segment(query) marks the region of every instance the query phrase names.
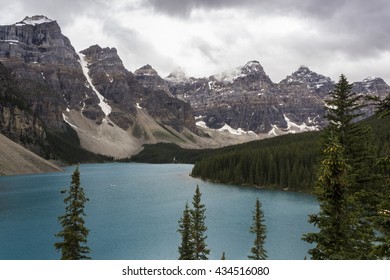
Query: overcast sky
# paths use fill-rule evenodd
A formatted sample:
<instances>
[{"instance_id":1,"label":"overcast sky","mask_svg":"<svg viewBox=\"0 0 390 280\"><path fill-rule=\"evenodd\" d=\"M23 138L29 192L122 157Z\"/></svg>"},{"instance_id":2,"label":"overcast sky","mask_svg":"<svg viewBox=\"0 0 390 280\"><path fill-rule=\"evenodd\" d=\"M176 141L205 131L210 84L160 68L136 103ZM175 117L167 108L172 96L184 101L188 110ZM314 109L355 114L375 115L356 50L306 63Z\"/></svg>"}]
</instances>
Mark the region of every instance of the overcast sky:
<instances>
[{"instance_id":1,"label":"overcast sky","mask_svg":"<svg viewBox=\"0 0 390 280\"><path fill-rule=\"evenodd\" d=\"M328 76L337 81L342 72L351 82L361 80L369 76L380 76L390 85L390 1L386 0L213 0L85 0L81 1L65 0L0 0L1 8L0 25L12 24L22 20L25 16L45 15L59 23L63 32L71 41L76 50L80 51L94 44L98 44L103 47L115 47L128 70L133 72L145 64L151 64L163 78L179 66L190 76L201 77L212 75L244 64L251 60L258 60L273 81L277 82L298 69L300 65L305 65L315 72Z\"/></svg>"}]
</instances>

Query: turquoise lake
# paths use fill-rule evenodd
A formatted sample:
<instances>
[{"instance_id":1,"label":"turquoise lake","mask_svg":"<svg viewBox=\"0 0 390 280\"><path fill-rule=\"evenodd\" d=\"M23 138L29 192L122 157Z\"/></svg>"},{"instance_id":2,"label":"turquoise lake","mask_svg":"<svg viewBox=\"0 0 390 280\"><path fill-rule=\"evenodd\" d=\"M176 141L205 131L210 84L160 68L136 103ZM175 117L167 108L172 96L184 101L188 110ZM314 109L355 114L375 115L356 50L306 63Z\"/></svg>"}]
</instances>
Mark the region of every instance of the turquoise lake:
<instances>
[{"instance_id":1,"label":"turquoise lake","mask_svg":"<svg viewBox=\"0 0 390 280\"><path fill-rule=\"evenodd\" d=\"M202 192L202 201L206 207L207 244L210 250L210 259L220 259L224 250L228 259L247 259L254 237L249 231L252 221L252 214L257 196L261 201L265 217L267 229L266 248L269 259L292 259L303 260L311 246L301 240L302 234L315 231L314 227L307 222L309 214L317 213L319 209L318 203L313 196L307 194L210 183L189 176L193 165L177 164L156 165L129 163L110 163L106 164L80 164L81 182L89 201L86 205L86 226L90 231L88 244L93 259L113 260L160 259L166 260L177 259L178 255L177 249L181 240L177 229L186 201L190 204L197 184ZM26 260L41 259L60 259L60 253L56 251L53 244L58 241L54 235L61 229L57 218L64 213L64 207L62 190L69 188L71 176L76 167L65 167L65 172L44 174L0 177L0 259L22 259Z\"/></svg>"}]
</instances>

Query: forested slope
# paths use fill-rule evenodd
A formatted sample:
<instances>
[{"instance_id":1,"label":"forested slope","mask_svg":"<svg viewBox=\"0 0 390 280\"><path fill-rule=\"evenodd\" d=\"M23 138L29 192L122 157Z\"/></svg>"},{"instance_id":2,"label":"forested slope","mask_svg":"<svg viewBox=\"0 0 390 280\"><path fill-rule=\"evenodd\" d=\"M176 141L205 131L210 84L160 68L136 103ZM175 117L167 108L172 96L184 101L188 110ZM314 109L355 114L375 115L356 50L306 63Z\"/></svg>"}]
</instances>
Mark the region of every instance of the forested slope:
<instances>
[{"instance_id":1,"label":"forested slope","mask_svg":"<svg viewBox=\"0 0 390 280\"><path fill-rule=\"evenodd\" d=\"M227 151L216 151L212 156L206 157L196 163L192 171L192 176L217 182L245 185L255 185L265 187L269 187L299 191L311 191L313 187L316 173L316 160L320 150L321 142L321 132L311 132L299 134L281 136L270 139L253 142L238 146L234 149ZM377 147L377 153L383 155L389 153L390 131L390 123L387 119L378 120L375 116L363 121L372 127L375 136L374 143Z\"/></svg>"}]
</instances>

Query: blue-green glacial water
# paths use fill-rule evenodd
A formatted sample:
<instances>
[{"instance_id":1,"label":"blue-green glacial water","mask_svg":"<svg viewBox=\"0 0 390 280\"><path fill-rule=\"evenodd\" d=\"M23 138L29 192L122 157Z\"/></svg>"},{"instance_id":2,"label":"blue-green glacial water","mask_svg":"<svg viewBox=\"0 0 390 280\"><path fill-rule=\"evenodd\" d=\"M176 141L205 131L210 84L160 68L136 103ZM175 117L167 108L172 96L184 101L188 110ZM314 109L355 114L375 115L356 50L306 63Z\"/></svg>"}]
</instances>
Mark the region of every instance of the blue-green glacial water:
<instances>
[{"instance_id":1,"label":"blue-green glacial water","mask_svg":"<svg viewBox=\"0 0 390 280\"><path fill-rule=\"evenodd\" d=\"M303 259L311 245L301 241L302 234L315 230L307 221L308 215L319 210L318 204L314 197L306 194L210 183L189 177L193 165L172 164L158 165L128 163L80 164L81 182L89 201L86 205L86 227L90 230L88 245L91 249L91 258L96 259L116 260L121 259L177 259L178 255L177 249L181 240L178 231L178 223L187 200L190 204L197 184L202 193L202 201L206 206L207 243L210 250L210 259L219 259L225 250L227 259L246 259L252 245L254 237L249 231L251 225L256 196L261 200L268 232L265 246L268 252L269 259ZM53 244L58 241L54 236L60 229L57 217L64 213L63 195L60 191L69 187L74 167L66 167L65 172L45 174L0 177L0 259L60 259L60 253L56 251Z\"/></svg>"}]
</instances>

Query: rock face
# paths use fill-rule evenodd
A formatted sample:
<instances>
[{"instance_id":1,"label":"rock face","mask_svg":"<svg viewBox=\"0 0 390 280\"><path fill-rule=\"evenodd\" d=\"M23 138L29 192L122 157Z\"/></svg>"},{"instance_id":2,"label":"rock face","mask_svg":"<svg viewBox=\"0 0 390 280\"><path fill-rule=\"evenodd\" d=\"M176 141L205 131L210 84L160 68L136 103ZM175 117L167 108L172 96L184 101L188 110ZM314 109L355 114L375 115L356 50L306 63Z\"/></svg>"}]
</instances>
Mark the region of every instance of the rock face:
<instances>
[{"instance_id":1,"label":"rock face","mask_svg":"<svg viewBox=\"0 0 390 280\"><path fill-rule=\"evenodd\" d=\"M36 153L43 154L42 146L46 144L45 141L46 136L43 123L29 108L22 94L19 90L14 79L6 68L0 63L0 133L17 142L25 146Z\"/></svg>"},{"instance_id":2,"label":"rock face","mask_svg":"<svg viewBox=\"0 0 390 280\"><path fill-rule=\"evenodd\" d=\"M42 119L48 127L57 130L64 130L64 124L62 114L66 109L80 109L84 101L88 106L88 110L98 109L93 105L98 102L91 90L85 87L86 82L81 69L78 56L68 38L63 35L58 23L43 16L35 16L27 17L21 22L8 26L0 26L0 61L13 72L22 91L26 93L25 97L31 110Z\"/></svg>"},{"instance_id":3,"label":"rock face","mask_svg":"<svg viewBox=\"0 0 390 280\"><path fill-rule=\"evenodd\" d=\"M137 80L146 88L155 91L162 91L166 92L168 96L173 97L169 89L168 84L165 80L160 77L155 69L154 69L149 65L145 65L139 69L134 72L134 74Z\"/></svg>"},{"instance_id":4,"label":"rock face","mask_svg":"<svg viewBox=\"0 0 390 280\"><path fill-rule=\"evenodd\" d=\"M326 96L330 91L332 91L335 84L330 78L316 73L312 71L306 66L301 66L299 69L287 77L279 83L280 88L284 91L288 91L294 87L295 87L301 91L305 91L305 87L308 92L317 94L322 98Z\"/></svg>"},{"instance_id":5,"label":"rock face","mask_svg":"<svg viewBox=\"0 0 390 280\"><path fill-rule=\"evenodd\" d=\"M318 96L312 96L307 88L301 84L280 86L272 82L258 61L250 61L244 66L216 75L201 79L190 79L186 81L174 82L170 79L166 80L170 83L170 90L179 98L188 101L192 106L199 121L203 121L210 128L219 129L226 124L235 129L240 129L244 131L252 131L256 133L268 133L275 125L282 129L288 129L286 117L300 124L306 123L308 130L313 129L320 124L316 120L321 113L322 101ZM306 110L302 110L303 103L307 105Z\"/></svg>"}]
</instances>

